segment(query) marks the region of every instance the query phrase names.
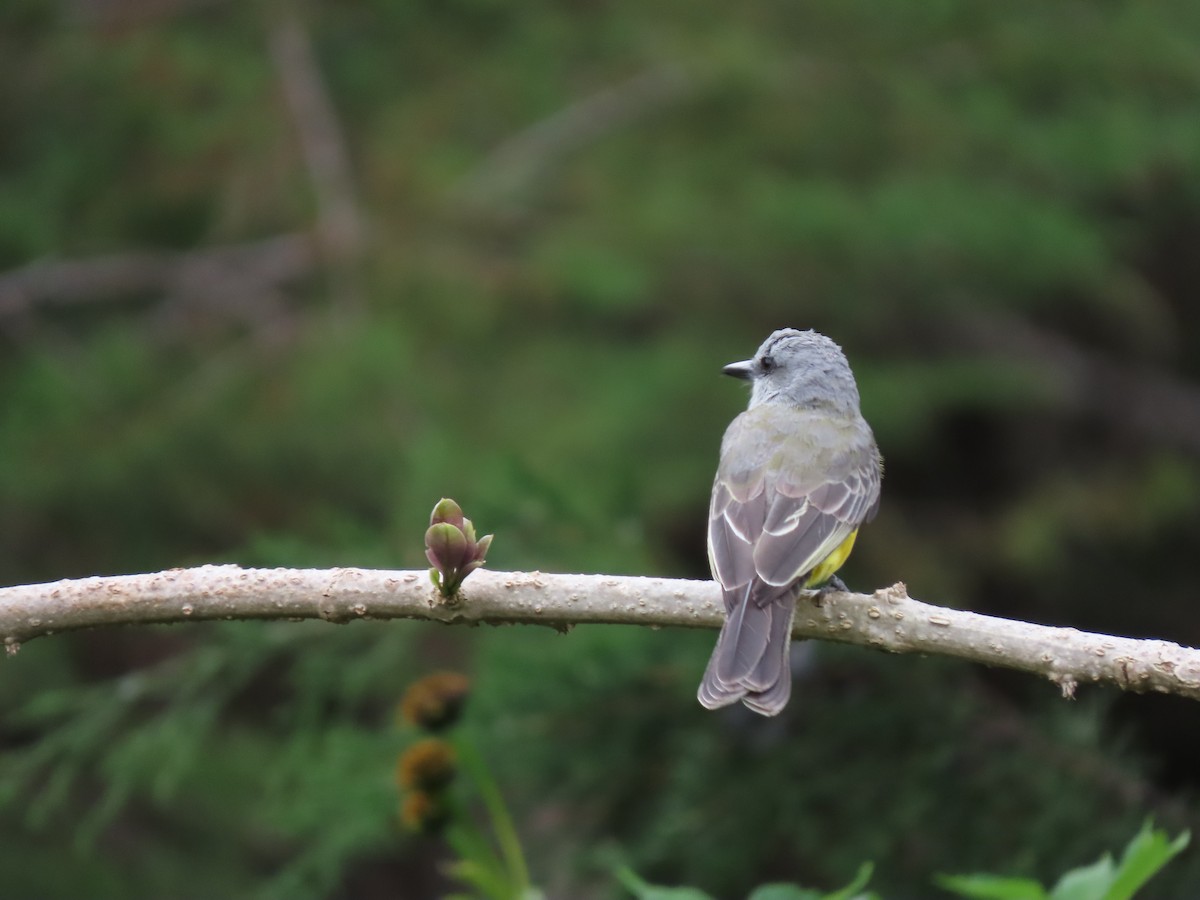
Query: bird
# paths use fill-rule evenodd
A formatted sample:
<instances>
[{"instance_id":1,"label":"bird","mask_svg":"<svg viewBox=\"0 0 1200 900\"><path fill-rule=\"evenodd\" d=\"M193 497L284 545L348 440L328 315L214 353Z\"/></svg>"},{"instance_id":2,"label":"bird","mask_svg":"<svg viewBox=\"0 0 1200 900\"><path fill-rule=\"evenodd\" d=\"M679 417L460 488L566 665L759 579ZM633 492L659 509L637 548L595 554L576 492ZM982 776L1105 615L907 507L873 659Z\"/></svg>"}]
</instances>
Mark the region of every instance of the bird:
<instances>
[{"instance_id":1,"label":"bird","mask_svg":"<svg viewBox=\"0 0 1200 900\"><path fill-rule=\"evenodd\" d=\"M859 392L847 358L835 341L814 331L785 328L770 334L751 359L724 366L723 373L751 382L749 407L734 419L724 434L711 498L707 542L712 575L722 588L726 618L698 690L699 703L712 710L740 701L756 713L772 717L783 710L792 694L789 648L798 590L825 586L846 589L836 575L853 548L860 526L876 517L884 465L873 432L861 414Z\"/></svg>"}]
</instances>

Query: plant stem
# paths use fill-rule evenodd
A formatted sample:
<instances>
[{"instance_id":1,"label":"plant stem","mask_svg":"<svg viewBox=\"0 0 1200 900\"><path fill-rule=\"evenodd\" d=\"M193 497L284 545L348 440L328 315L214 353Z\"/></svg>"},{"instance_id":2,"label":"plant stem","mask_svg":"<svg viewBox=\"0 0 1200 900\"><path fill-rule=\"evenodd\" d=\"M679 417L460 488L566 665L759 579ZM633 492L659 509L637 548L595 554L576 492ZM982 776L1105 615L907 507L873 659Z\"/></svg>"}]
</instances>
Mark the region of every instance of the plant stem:
<instances>
[{"instance_id":1,"label":"plant stem","mask_svg":"<svg viewBox=\"0 0 1200 900\"><path fill-rule=\"evenodd\" d=\"M531 886L527 866L515 827L499 789L479 754L469 739L462 737L458 740L460 757L477 784L503 857L507 865L513 884L515 897L525 896Z\"/></svg>"}]
</instances>

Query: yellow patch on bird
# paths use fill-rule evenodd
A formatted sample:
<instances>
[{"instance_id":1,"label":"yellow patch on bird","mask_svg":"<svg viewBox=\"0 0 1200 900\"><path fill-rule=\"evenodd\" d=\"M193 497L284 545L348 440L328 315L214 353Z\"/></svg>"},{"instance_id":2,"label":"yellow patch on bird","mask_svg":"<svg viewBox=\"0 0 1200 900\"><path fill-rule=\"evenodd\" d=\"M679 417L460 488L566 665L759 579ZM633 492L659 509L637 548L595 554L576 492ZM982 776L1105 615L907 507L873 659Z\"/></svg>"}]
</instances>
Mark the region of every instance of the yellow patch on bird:
<instances>
[{"instance_id":1,"label":"yellow patch on bird","mask_svg":"<svg viewBox=\"0 0 1200 900\"><path fill-rule=\"evenodd\" d=\"M820 563L814 568L804 582L804 587L808 588L823 583L838 571L848 558L853 548L858 531L857 527L849 536Z\"/></svg>"}]
</instances>

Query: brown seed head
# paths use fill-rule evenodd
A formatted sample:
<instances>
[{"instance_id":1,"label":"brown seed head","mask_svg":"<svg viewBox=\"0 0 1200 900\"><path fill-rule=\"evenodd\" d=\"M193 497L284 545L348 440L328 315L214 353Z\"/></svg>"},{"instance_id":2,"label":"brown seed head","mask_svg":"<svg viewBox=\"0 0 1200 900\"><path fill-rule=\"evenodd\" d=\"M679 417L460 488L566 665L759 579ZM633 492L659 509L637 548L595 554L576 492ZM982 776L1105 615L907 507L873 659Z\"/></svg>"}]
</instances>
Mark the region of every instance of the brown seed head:
<instances>
[{"instance_id":1,"label":"brown seed head","mask_svg":"<svg viewBox=\"0 0 1200 900\"><path fill-rule=\"evenodd\" d=\"M436 795L421 791L413 791L405 796L401 804L400 817L404 826L410 830L425 834L432 834L441 830L450 820L451 810L443 795Z\"/></svg>"},{"instance_id":2,"label":"brown seed head","mask_svg":"<svg viewBox=\"0 0 1200 900\"><path fill-rule=\"evenodd\" d=\"M396 780L402 788L417 791L438 792L454 779L457 771L457 760L453 749L449 743L439 738L425 738L411 745L398 759L396 771Z\"/></svg>"},{"instance_id":3,"label":"brown seed head","mask_svg":"<svg viewBox=\"0 0 1200 900\"><path fill-rule=\"evenodd\" d=\"M447 671L430 674L412 683L406 691L401 701L400 712L403 721L431 731L438 731L453 725L458 719L469 695L470 680L461 673Z\"/></svg>"}]
</instances>

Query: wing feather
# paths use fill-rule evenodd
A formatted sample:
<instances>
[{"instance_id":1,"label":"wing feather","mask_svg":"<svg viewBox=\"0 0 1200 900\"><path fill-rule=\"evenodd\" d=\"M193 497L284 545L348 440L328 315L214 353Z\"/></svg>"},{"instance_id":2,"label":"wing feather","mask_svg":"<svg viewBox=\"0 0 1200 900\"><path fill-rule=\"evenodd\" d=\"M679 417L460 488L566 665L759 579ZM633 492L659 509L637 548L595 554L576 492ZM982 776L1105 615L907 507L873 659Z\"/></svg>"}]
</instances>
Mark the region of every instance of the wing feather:
<instances>
[{"instance_id":1,"label":"wing feather","mask_svg":"<svg viewBox=\"0 0 1200 900\"><path fill-rule=\"evenodd\" d=\"M749 707L768 716L781 711L792 689L787 654L794 612L793 586L828 557L863 522L873 517L878 507L881 473L880 460L870 430L861 419L833 420L825 413L771 405L753 408L735 419L725 435L710 508L708 547L713 576L722 585L727 617L697 696L709 709L742 700Z\"/></svg>"},{"instance_id":2,"label":"wing feather","mask_svg":"<svg viewBox=\"0 0 1200 900\"><path fill-rule=\"evenodd\" d=\"M748 584L757 574L754 565L754 540L762 529L761 522L765 516L766 500L764 491L741 502L736 502L727 487L718 482L714 487L708 537L710 561L714 577L728 593Z\"/></svg>"},{"instance_id":3,"label":"wing feather","mask_svg":"<svg viewBox=\"0 0 1200 900\"><path fill-rule=\"evenodd\" d=\"M738 416L724 440L710 511L709 550L714 576L728 592L757 579L773 589L790 585L814 569L877 509L880 490L880 460L870 431L862 421L831 422L827 415L761 407ZM778 596L777 589L753 592L756 603Z\"/></svg>"}]
</instances>

